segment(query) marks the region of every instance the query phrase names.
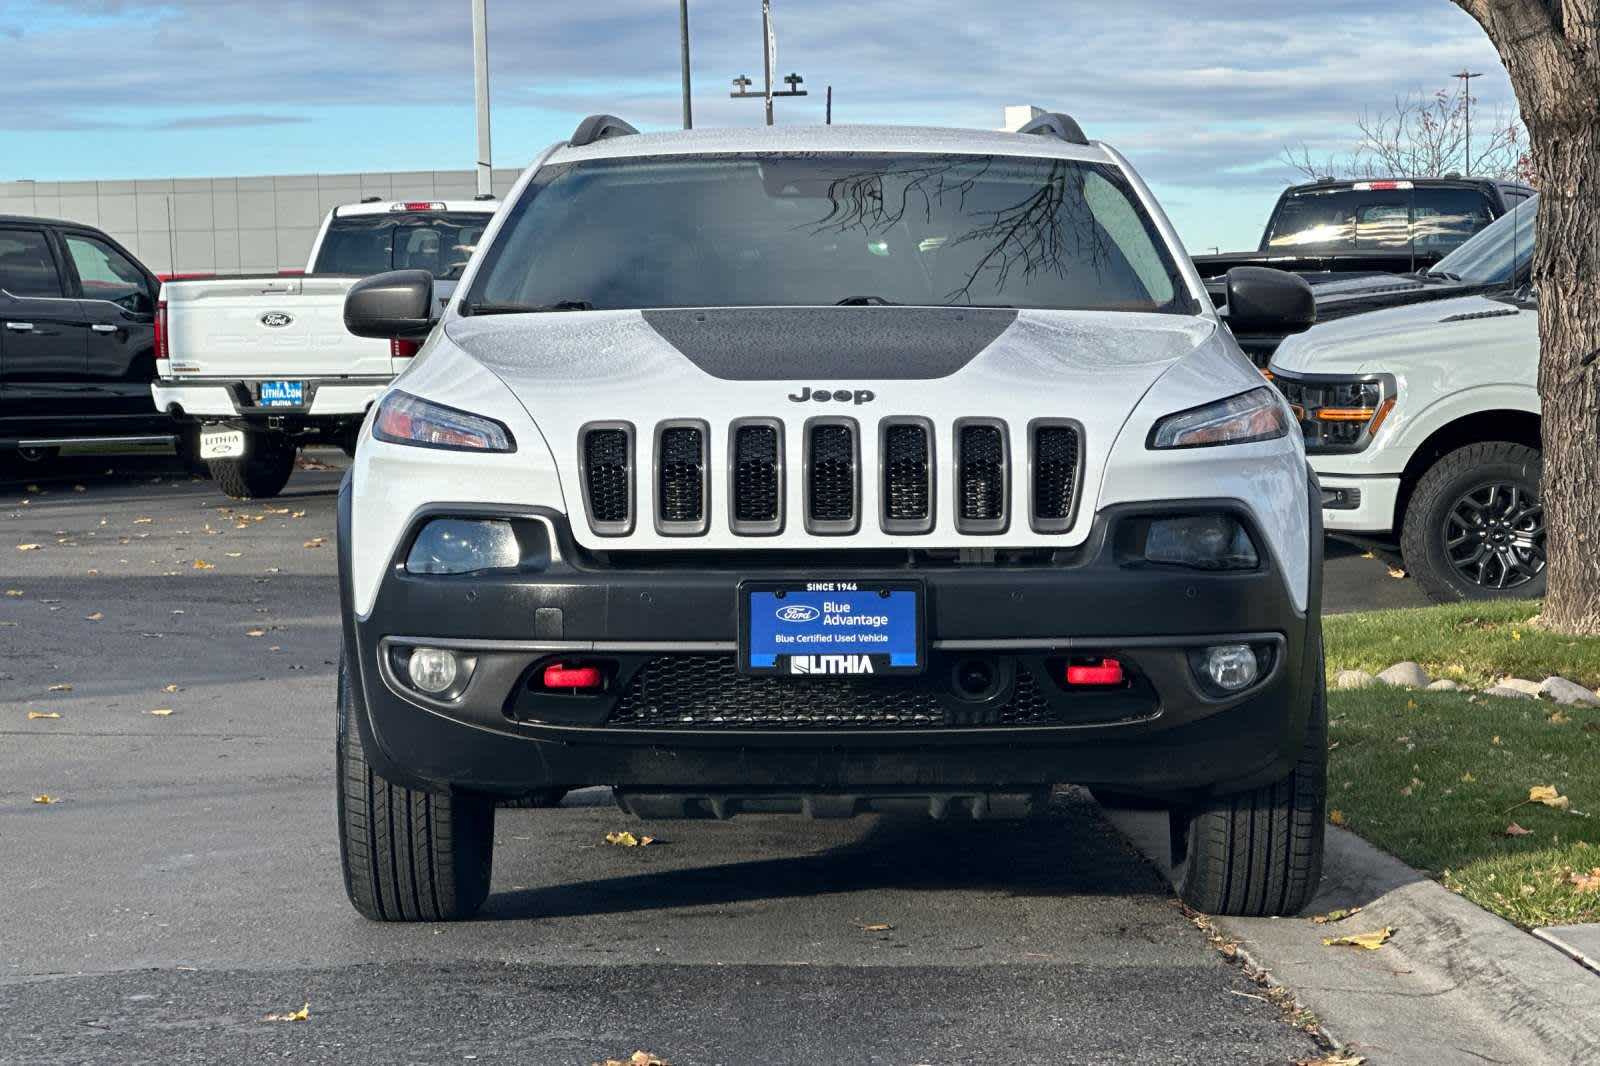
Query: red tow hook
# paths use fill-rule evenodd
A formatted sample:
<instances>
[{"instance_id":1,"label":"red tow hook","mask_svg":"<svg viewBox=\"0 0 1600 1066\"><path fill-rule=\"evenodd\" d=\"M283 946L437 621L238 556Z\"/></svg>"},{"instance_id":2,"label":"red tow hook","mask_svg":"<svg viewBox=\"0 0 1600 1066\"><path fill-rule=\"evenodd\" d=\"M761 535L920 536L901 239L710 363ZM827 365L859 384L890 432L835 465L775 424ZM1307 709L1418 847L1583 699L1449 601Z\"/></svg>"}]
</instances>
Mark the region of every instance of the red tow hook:
<instances>
[{"instance_id":1,"label":"red tow hook","mask_svg":"<svg viewBox=\"0 0 1600 1066\"><path fill-rule=\"evenodd\" d=\"M544 668L542 676L543 688L582 691L591 691L600 689L604 682L604 675L598 667L592 666L569 667L563 664L552 664Z\"/></svg>"},{"instance_id":2,"label":"red tow hook","mask_svg":"<svg viewBox=\"0 0 1600 1066\"><path fill-rule=\"evenodd\" d=\"M1102 687L1117 686L1124 683L1125 677L1122 665L1117 659L1105 658L1096 663L1082 664L1069 664L1066 673L1067 684L1073 686L1093 686Z\"/></svg>"}]
</instances>

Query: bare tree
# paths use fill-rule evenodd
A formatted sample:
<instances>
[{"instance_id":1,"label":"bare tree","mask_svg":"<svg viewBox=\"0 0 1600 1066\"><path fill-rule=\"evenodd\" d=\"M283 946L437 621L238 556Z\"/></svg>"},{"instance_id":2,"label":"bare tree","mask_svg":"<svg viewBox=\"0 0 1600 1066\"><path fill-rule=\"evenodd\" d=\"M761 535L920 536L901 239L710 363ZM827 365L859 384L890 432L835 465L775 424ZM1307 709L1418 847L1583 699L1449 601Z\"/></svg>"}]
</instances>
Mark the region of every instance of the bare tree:
<instances>
[{"instance_id":1,"label":"bare tree","mask_svg":"<svg viewBox=\"0 0 1600 1066\"><path fill-rule=\"evenodd\" d=\"M1548 590L1541 617L1546 625L1568 632L1600 633L1600 180L1600 11L1595 0L1454 0L1483 26L1510 74L1529 138L1541 198L1532 278L1540 294L1539 322L1541 349L1539 372L1543 440L1542 499L1547 528Z\"/></svg>"},{"instance_id":2,"label":"bare tree","mask_svg":"<svg viewBox=\"0 0 1600 1066\"><path fill-rule=\"evenodd\" d=\"M1362 111L1355 120L1357 138L1348 152L1315 158L1306 145L1283 149L1282 162L1311 179L1332 176L1351 178L1438 177L1452 172L1469 173L1467 153L1470 118L1471 149L1470 174L1508 180L1526 180L1529 176L1526 132L1516 118L1500 111L1483 120L1472 116L1478 102L1461 91L1440 90L1430 95L1414 92L1404 97L1396 97L1388 109Z\"/></svg>"}]
</instances>

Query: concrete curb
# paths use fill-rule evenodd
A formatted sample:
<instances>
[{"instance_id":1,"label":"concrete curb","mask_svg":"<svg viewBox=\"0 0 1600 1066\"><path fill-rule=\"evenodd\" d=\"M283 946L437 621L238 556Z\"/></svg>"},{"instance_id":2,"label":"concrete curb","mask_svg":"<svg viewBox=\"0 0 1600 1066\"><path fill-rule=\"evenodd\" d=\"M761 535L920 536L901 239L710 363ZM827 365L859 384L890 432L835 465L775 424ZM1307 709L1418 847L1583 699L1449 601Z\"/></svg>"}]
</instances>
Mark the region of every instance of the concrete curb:
<instances>
[{"instance_id":1,"label":"concrete curb","mask_svg":"<svg viewBox=\"0 0 1600 1066\"><path fill-rule=\"evenodd\" d=\"M1329 1031L1376 1066L1432 1066L1447 1062L1515 1063L1519 1066L1570 1066L1600 1062L1600 978L1558 950L1462 898L1346 830L1329 826L1323 883L1305 917L1286 919L1212 918L1216 930L1237 941L1250 962L1295 994ZM1167 876L1177 880L1167 860L1168 836L1164 811L1106 810L1107 818ZM1371 931L1393 926L1395 937L1377 951L1323 946L1322 936ZM1362 913L1333 926L1312 924L1309 915L1361 905Z\"/></svg>"}]
</instances>

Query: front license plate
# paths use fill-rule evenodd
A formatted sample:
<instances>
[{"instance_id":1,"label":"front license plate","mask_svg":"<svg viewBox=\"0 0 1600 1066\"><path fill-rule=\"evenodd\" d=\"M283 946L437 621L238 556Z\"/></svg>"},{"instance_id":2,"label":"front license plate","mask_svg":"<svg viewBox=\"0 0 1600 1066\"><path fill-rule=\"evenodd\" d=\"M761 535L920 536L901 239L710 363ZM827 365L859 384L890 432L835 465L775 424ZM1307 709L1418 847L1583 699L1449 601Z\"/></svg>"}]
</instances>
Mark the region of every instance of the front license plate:
<instances>
[{"instance_id":1,"label":"front license plate","mask_svg":"<svg viewBox=\"0 0 1600 1066\"><path fill-rule=\"evenodd\" d=\"M919 582L889 581L820 580L805 582L745 582L740 585L740 668L747 673L798 676L917 674L925 668L923 589Z\"/></svg>"},{"instance_id":2,"label":"front license plate","mask_svg":"<svg viewBox=\"0 0 1600 1066\"><path fill-rule=\"evenodd\" d=\"M302 406L304 402L304 382L296 381L277 380L260 382L260 405L265 407Z\"/></svg>"},{"instance_id":3,"label":"front license plate","mask_svg":"<svg viewBox=\"0 0 1600 1066\"><path fill-rule=\"evenodd\" d=\"M200 459L217 459L236 458L244 456L246 449L245 433L240 430L203 430L200 435Z\"/></svg>"}]
</instances>

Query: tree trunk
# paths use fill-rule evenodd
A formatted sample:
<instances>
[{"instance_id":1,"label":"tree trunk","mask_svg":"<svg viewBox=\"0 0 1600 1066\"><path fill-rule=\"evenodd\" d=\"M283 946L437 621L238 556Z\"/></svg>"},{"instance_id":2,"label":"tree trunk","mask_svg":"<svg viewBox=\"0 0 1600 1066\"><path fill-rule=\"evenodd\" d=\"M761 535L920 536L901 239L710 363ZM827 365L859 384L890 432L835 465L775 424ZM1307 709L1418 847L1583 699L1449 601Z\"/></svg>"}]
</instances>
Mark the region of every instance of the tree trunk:
<instances>
[{"instance_id":1,"label":"tree trunk","mask_svg":"<svg viewBox=\"0 0 1600 1066\"><path fill-rule=\"evenodd\" d=\"M1541 492L1547 535L1548 589L1542 617L1550 627L1573 633L1600 634L1600 25L1594 0L1456 0L1489 34L1509 72L1529 132L1540 197L1533 280L1540 297L1540 357L1538 381L1542 412L1543 474Z\"/></svg>"}]
</instances>

